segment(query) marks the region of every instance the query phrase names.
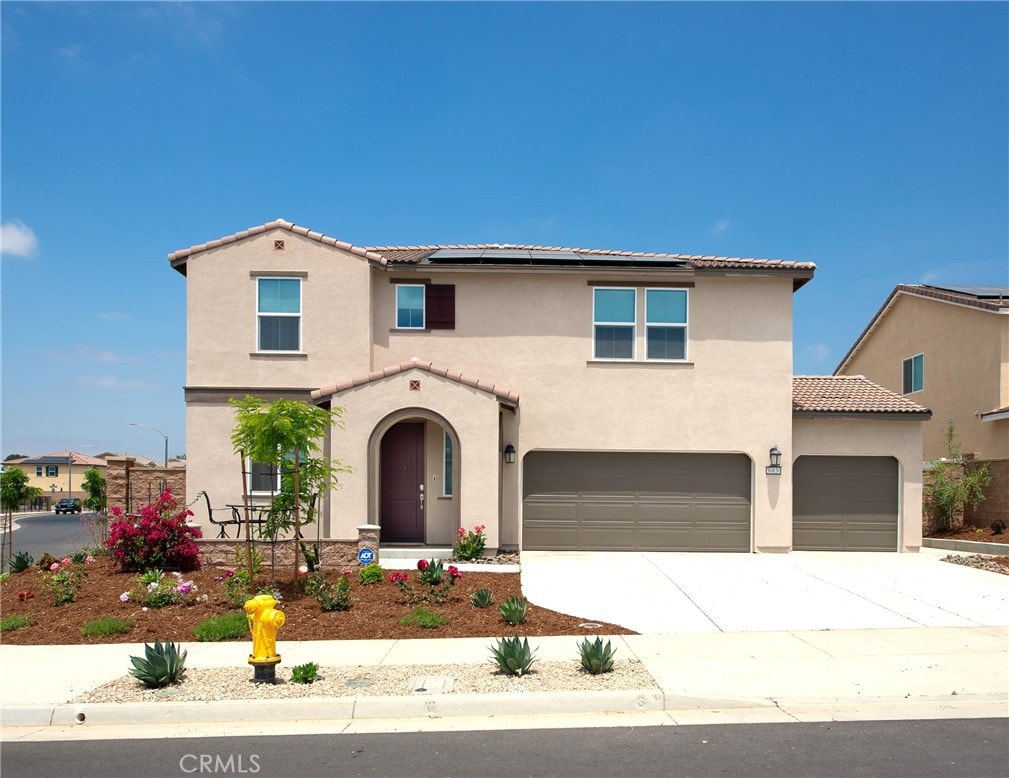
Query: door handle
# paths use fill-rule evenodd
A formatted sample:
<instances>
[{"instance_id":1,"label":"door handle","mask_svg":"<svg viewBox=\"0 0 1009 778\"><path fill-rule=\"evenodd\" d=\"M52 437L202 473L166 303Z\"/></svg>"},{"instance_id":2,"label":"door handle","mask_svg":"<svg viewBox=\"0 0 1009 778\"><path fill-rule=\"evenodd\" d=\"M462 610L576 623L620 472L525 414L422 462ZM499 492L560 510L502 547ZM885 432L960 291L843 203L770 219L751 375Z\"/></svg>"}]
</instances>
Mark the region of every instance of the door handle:
<instances>
[{"instance_id":1,"label":"door handle","mask_svg":"<svg viewBox=\"0 0 1009 778\"><path fill-rule=\"evenodd\" d=\"M425 497L424 492L424 486L422 483L419 487L420 492L419 495L419 508L422 512L424 509L424 501Z\"/></svg>"}]
</instances>

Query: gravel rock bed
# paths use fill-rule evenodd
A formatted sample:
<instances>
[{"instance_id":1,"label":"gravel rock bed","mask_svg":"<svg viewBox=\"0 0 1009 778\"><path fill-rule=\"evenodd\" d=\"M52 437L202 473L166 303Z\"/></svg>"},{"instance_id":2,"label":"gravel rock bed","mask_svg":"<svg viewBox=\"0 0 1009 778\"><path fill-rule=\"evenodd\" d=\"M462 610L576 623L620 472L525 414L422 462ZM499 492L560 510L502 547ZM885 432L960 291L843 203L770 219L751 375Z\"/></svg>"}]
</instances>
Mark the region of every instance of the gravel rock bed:
<instances>
[{"instance_id":1,"label":"gravel rock bed","mask_svg":"<svg viewBox=\"0 0 1009 778\"><path fill-rule=\"evenodd\" d=\"M414 690L422 679L432 679L419 687L433 690L441 685L440 679L454 679L447 694L506 694L569 691L658 690L656 683L640 662L633 660L617 661L611 672L594 676L582 670L579 662L536 662L529 673L520 677L504 675L489 662L481 665L391 665L319 668L320 679L311 684L297 684L289 682L290 668L278 667L276 685L252 683L252 668L205 668L187 669L180 683L161 689L147 689L132 676L125 675L81 695L70 702L79 703L189 702L253 699L278 699L429 695L436 692Z\"/></svg>"},{"instance_id":2,"label":"gravel rock bed","mask_svg":"<svg viewBox=\"0 0 1009 778\"><path fill-rule=\"evenodd\" d=\"M995 557L979 555L974 555L966 556L962 555L950 554L943 558L942 561L1003 574L1009 576L1009 557Z\"/></svg>"}]
</instances>

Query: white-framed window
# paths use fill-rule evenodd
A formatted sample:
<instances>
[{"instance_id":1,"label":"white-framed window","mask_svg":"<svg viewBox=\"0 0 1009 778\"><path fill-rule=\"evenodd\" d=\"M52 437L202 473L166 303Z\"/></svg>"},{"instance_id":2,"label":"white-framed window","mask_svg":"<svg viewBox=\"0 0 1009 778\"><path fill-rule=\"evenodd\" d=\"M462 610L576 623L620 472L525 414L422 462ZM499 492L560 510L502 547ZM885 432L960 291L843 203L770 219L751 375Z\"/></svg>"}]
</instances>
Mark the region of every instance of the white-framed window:
<instances>
[{"instance_id":1,"label":"white-framed window","mask_svg":"<svg viewBox=\"0 0 1009 778\"><path fill-rule=\"evenodd\" d=\"M443 489L443 496L450 497L454 495L453 464L454 454L452 440L447 431L444 432L443 464L443 477L442 481Z\"/></svg>"},{"instance_id":2,"label":"white-framed window","mask_svg":"<svg viewBox=\"0 0 1009 778\"><path fill-rule=\"evenodd\" d=\"M653 289L645 290L646 360L668 360L681 361L687 358L688 293L686 289Z\"/></svg>"},{"instance_id":3,"label":"white-framed window","mask_svg":"<svg viewBox=\"0 0 1009 778\"><path fill-rule=\"evenodd\" d=\"M918 354L910 358L903 360L902 367L902 394L908 394L924 390L924 354Z\"/></svg>"},{"instance_id":4,"label":"white-framed window","mask_svg":"<svg viewBox=\"0 0 1009 778\"><path fill-rule=\"evenodd\" d=\"M419 285L397 284L396 289L396 329L425 329L425 285Z\"/></svg>"},{"instance_id":5,"label":"white-framed window","mask_svg":"<svg viewBox=\"0 0 1009 778\"><path fill-rule=\"evenodd\" d=\"M46 465L46 477L57 477L59 474L59 465Z\"/></svg>"},{"instance_id":6,"label":"white-framed window","mask_svg":"<svg viewBox=\"0 0 1009 778\"><path fill-rule=\"evenodd\" d=\"M297 352L301 350L301 278L261 277L256 279L257 283L257 351Z\"/></svg>"},{"instance_id":7,"label":"white-framed window","mask_svg":"<svg viewBox=\"0 0 1009 778\"><path fill-rule=\"evenodd\" d=\"M35 474L37 478L43 476L43 467L41 466L36 466L35 470Z\"/></svg>"},{"instance_id":8,"label":"white-framed window","mask_svg":"<svg viewBox=\"0 0 1009 778\"><path fill-rule=\"evenodd\" d=\"M253 495L273 495L280 492L280 469L275 465L260 463L247 460L248 492Z\"/></svg>"},{"instance_id":9,"label":"white-framed window","mask_svg":"<svg viewBox=\"0 0 1009 778\"><path fill-rule=\"evenodd\" d=\"M616 360L633 360L635 352L637 293L635 288L608 288L598 287L593 290L593 355L595 359Z\"/></svg>"}]
</instances>

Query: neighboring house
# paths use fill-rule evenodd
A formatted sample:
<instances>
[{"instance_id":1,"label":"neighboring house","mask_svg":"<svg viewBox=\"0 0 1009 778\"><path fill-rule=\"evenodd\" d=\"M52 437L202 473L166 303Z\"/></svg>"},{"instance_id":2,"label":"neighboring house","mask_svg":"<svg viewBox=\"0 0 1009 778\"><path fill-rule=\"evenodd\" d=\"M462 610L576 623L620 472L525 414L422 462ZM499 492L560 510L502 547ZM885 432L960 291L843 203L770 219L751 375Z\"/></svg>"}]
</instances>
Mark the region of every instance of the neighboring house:
<instances>
[{"instance_id":1,"label":"neighboring house","mask_svg":"<svg viewBox=\"0 0 1009 778\"><path fill-rule=\"evenodd\" d=\"M187 283L187 493L208 492L215 506L241 502L241 464L232 449L233 397L294 398L343 409L344 428L334 428L324 450L354 469L322 503L322 536L352 539L361 524L380 524L382 543L450 546L459 528L486 525L488 548L740 551L786 551L793 548L917 550L921 543L921 425L929 410L862 379L792 377L792 294L813 277L813 263L521 245L356 246L279 220L168 255ZM252 462L246 487L261 501L276 487L275 479ZM772 451L781 453L781 468L772 468Z\"/></svg>"},{"instance_id":2,"label":"neighboring house","mask_svg":"<svg viewBox=\"0 0 1009 778\"><path fill-rule=\"evenodd\" d=\"M962 451L986 459L1009 459L1009 286L966 286L900 285L895 288L835 370L835 375L861 375L932 410L934 419L924 425L923 458L936 459L946 455L944 432L950 420L954 420Z\"/></svg>"},{"instance_id":3,"label":"neighboring house","mask_svg":"<svg viewBox=\"0 0 1009 778\"><path fill-rule=\"evenodd\" d=\"M66 497L86 498L87 494L82 485L85 471L93 467L99 469L105 476L106 464L104 459L86 455L76 452L61 451L43 455L4 462L3 468L17 467L25 472L29 479L27 485L41 489L43 496L53 501Z\"/></svg>"}]
</instances>

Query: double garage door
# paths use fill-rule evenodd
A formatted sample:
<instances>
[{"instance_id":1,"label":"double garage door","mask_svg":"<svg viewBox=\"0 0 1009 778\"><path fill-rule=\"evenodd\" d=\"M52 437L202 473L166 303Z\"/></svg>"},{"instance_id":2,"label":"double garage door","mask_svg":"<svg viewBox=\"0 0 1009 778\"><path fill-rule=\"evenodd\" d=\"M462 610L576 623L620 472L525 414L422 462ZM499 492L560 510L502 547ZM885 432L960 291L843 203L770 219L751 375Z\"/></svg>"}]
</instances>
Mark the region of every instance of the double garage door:
<instances>
[{"instance_id":1,"label":"double garage door","mask_svg":"<svg viewBox=\"0 0 1009 778\"><path fill-rule=\"evenodd\" d=\"M801 456L795 461L793 479L793 550L897 551L898 547L898 462L891 457L825 456Z\"/></svg>"},{"instance_id":2,"label":"double garage door","mask_svg":"<svg viewBox=\"0 0 1009 778\"><path fill-rule=\"evenodd\" d=\"M609 453L597 452L531 452L524 458L523 483L523 548L534 550L633 550L745 552L750 551L750 459L740 454Z\"/></svg>"}]
</instances>

